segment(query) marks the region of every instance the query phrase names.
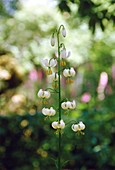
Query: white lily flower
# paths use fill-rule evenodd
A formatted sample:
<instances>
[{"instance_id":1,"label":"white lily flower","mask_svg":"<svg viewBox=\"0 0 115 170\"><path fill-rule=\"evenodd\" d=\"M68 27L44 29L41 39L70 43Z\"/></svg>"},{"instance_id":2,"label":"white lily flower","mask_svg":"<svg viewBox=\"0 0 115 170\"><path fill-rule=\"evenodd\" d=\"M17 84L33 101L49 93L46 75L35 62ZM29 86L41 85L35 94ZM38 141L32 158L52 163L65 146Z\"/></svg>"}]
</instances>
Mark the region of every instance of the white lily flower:
<instances>
[{"instance_id":1,"label":"white lily flower","mask_svg":"<svg viewBox=\"0 0 115 170\"><path fill-rule=\"evenodd\" d=\"M76 102L74 100L73 102L67 101L68 102L63 102L61 105L62 109L66 110L70 109L71 110L75 109L76 105Z\"/></svg>"},{"instance_id":2,"label":"white lily flower","mask_svg":"<svg viewBox=\"0 0 115 170\"><path fill-rule=\"evenodd\" d=\"M51 46L54 46L55 44L55 37L53 35L51 38Z\"/></svg>"},{"instance_id":3,"label":"white lily flower","mask_svg":"<svg viewBox=\"0 0 115 170\"><path fill-rule=\"evenodd\" d=\"M48 69L47 72L46 70L47 75L51 75L52 73L52 72L51 68L56 66L57 64L57 60L52 58L52 59L49 60L47 59L42 60L42 65L49 68Z\"/></svg>"},{"instance_id":4,"label":"white lily flower","mask_svg":"<svg viewBox=\"0 0 115 170\"><path fill-rule=\"evenodd\" d=\"M62 31L63 38L64 37L66 37L66 30L63 26Z\"/></svg>"},{"instance_id":5,"label":"white lily flower","mask_svg":"<svg viewBox=\"0 0 115 170\"><path fill-rule=\"evenodd\" d=\"M67 48L63 48L60 52L60 54L61 58L65 59L69 57L70 55L70 50L67 54L66 49Z\"/></svg>"},{"instance_id":6,"label":"white lily flower","mask_svg":"<svg viewBox=\"0 0 115 170\"><path fill-rule=\"evenodd\" d=\"M46 59L42 60L42 64L43 66L51 68L49 67L55 67L57 64L57 60L52 58L51 60Z\"/></svg>"},{"instance_id":7,"label":"white lily flower","mask_svg":"<svg viewBox=\"0 0 115 170\"><path fill-rule=\"evenodd\" d=\"M46 116L53 116L57 113L56 112L53 108L54 107L50 107L50 109L46 108L44 108L42 109L42 113Z\"/></svg>"},{"instance_id":8,"label":"white lily flower","mask_svg":"<svg viewBox=\"0 0 115 170\"><path fill-rule=\"evenodd\" d=\"M75 75L75 71L73 67L69 68L71 69L64 69L63 74L65 77L74 77Z\"/></svg>"},{"instance_id":9,"label":"white lily flower","mask_svg":"<svg viewBox=\"0 0 115 170\"><path fill-rule=\"evenodd\" d=\"M49 75L49 79L52 81L58 81L58 76L59 78L58 73L51 73L53 74Z\"/></svg>"},{"instance_id":10,"label":"white lily flower","mask_svg":"<svg viewBox=\"0 0 115 170\"><path fill-rule=\"evenodd\" d=\"M78 124L73 124L72 126L72 130L75 132L77 132L85 129L85 124L84 126L83 122L79 122Z\"/></svg>"},{"instance_id":11,"label":"white lily flower","mask_svg":"<svg viewBox=\"0 0 115 170\"><path fill-rule=\"evenodd\" d=\"M50 96L51 95L49 91L43 91L41 88L38 92L38 97L40 98L44 98L48 99Z\"/></svg>"},{"instance_id":12,"label":"white lily flower","mask_svg":"<svg viewBox=\"0 0 115 170\"><path fill-rule=\"evenodd\" d=\"M64 129L65 128L65 124L63 120L60 120L60 122L56 121L52 122L52 127L55 129Z\"/></svg>"}]
</instances>

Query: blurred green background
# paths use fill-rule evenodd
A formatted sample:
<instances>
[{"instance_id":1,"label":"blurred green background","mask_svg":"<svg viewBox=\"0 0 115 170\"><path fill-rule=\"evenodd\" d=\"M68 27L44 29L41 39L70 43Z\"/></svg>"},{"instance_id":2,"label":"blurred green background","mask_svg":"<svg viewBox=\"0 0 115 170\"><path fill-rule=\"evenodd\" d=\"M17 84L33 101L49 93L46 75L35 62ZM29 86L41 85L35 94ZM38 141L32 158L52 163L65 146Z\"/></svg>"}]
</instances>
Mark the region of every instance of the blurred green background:
<instances>
[{"instance_id":1,"label":"blurred green background","mask_svg":"<svg viewBox=\"0 0 115 170\"><path fill-rule=\"evenodd\" d=\"M115 83L115 29L114 25L115 19L115 1L113 0L64 0L42 0L42 3L38 0L0 0L0 170L56 170L54 160L58 157L57 144L58 138L51 127L51 123L55 118L51 120L45 120L41 112L42 107L37 96L38 89L49 87L44 68L42 68L41 59L55 56L56 48L51 48L50 41L52 32L63 23L67 31L67 36L63 41L68 51L71 51L71 56L68 60L68 64L74 67L77 73L73 84L69 86L62 85L62 96L76 100L77 104L77 109L67 115L62 115L68 125L64 130L62 141L62 159L69 161L64 165L63 170L115 170ZM82 120L86 124L85 135L79 136L71 131L71 126L68 122L74 120L78 121ZM56 105L55 96L52 99L47 106Z\"/></svg>"}]
</instances>

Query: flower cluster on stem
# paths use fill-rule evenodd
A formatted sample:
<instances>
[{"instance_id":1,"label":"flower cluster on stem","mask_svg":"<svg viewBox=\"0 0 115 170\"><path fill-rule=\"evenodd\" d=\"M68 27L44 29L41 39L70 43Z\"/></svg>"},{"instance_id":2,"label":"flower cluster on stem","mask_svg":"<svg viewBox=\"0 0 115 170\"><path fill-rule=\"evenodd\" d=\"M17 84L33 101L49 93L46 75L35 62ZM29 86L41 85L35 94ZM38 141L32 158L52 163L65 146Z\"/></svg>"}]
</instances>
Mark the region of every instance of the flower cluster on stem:
<instances>
[{"instance_id":1,"label":"flower cluster on stem","mask_svg":"<svg viewBox=\"0 0 115 170\"><path fill-rule=\"evenodd\" d=\"M56 130L58 132L59 138L59 144L58 151L59 155L58 156L58 170L61 170L61 141L62 135L61 131L66 127L66 124L62 118L63 117L62 112L62 110L70 111L76 109L76 104L75 100L71 101L66 101L62 100L61 91L61 79L62 75L66 80L67 85L68 84L73 83L74 80L73 79L76 74L75 70L73 67L69 67L69 69L66 65L66 61L70 56L70 52L67 52L66 48L64 44L65 43L60 43L60 35L61 33L64 38L66 37L66 30L64 26L62 25L61 25L58 30L55 30L51 38L51 45L53 48L56 44L57 41L57 52L58 50L57 57L55 58L48 59L44 59L42 60L42 64L47 70L46 72L52 82L52 85L54 89L56 89L58 90L54 90L55 94L56 92L58 97L57 98L58 108L56 111L52 106L49 108L44 107L42 110L42 114L47 117L51 117L57 115L57 120L51 123L52 127L52 128ZM51 93L47 90L40 89L38 93L38 97L41 98L44 105L44 100L49 100ZM77 124L73 124L71 127L74 132L82 132L85 128L85 126L82 121ZM57 71L53 73L53 69L56 65L57 67ZM50 88L52 91L53 89Z\"/></svg>"}]
</instances>

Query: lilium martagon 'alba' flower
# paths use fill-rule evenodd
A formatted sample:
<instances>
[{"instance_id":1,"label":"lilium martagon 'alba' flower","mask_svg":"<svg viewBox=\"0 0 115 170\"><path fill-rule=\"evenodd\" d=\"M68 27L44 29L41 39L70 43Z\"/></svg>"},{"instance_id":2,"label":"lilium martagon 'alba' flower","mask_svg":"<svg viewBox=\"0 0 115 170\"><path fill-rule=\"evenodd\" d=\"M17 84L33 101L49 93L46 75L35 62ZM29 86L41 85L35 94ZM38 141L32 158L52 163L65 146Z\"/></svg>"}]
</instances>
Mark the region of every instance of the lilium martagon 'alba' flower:
<instances>
[{"instance_id":1,"label":"lilium martagon 'alba' flower","mask_svg":"<svg viewBox=\"0 0 115 170\"><path fill-rule=\"evenodd\" d=\"M59 120L61 121L56 121L52 122L52 127L55 129L64 129L65 128L65 124L63 120Z\"/></svg>"},{"instance_id":2,"label":"lilium martagon 'alba' flower","mask_svg":"<svg viewBox=\"0 0 115 170\"><path fill-rule=\"evenodd\" d=\"M62 31L63 38L64 37L66 37L66 30L63 26Z\"/></svg>"},{"instance_id":3,"label":"lilium martagon 'alba' flower","mask_svg":"<svg viewBox=\"0 0 115 170\"><path fill-rule=\"evenodd\" d=\"M75 75L75 71L73 67L69 68L71 69L64 69L63 73L64 77L74 77Z\"/></svg>"},{"instance_id":4,"label":"lilium martagon 'alba' flower","mask_svg":"<svg viewBox=\"0 0 115 170\"><path fill-rule=\"evenodd\" d=\"M85 124L81 121L77 124L73 124L72 126L72 130L75 132L79 132L85 129Z\"/></svg>"},{"instance_id":5,"label":"lilium martagon 'alba' flower","mask_svg":"<svg viewBox=\"0 0 115 170\"><path fill-rule=\"evenodd\" d=\"M70 110L68 109L72 110L76 108L76 102L73 100L71 103L70 101L64 102L62 103L61 106L63 110Z\"/></svg>"},{"instance_id":6,"label":"lilium martagon 'alba' flower","mask_svg":"<svg viewBox=\"0 0 115 170\"><path fill-rule=\"evenodd\" d=\"M53 108L54 107L50 107L50 109L48 108L43 108L42 111L43 115L48 116L53 116L57 113L56 112Z\"/></svg>"},{"instance_id":7,"label":"lilium martagon 'alba' flower","mask_svg":"<svg viewBox=\"0 0 115 170\"><path fill-rule=\"evenodd\" d=\"M53 89L54 88L58 88L58 77L59 79L58 73L52 73L52 74L48 76L49 80L49 82L53 83L52 84Z\"/></svg>"},{"instance_id":8,"label":"lilium martagon 'alba' flower","mask_svg":"<svg viewBox=\"0 0 115 170\"><path fill-rule=\"evenodd\" d=\"M49 60L47 59L42 60L42 65L48 68L47 73L48 75L52 74L52 72L51 68L55 67L57 64L57 60L52 58L52 59Z\"/></svg>"},{"instance_id":9,"label":"lilium martagon 'alba' flower","mask_svg":"<svg viewBox=\"0 0 115 170\"><path fill-rule=\"evenodd\" d=\"M51 73L53 74L49 75L49 80L52 81L58 81L58 76L59 78L58 73Z\"/></svg>"},{"instance_id":10,"label":"lilium martagon 'alba' flower","mask_svg":"<svg viewBox=\"0 0 115 170\"><path fill-rule=\"evenodd\" d=\"M49 91L43 91L41 88L38 92L38 97L44 99L48 99L50 96L51 95Z\"/></svg>"}]
</instances>

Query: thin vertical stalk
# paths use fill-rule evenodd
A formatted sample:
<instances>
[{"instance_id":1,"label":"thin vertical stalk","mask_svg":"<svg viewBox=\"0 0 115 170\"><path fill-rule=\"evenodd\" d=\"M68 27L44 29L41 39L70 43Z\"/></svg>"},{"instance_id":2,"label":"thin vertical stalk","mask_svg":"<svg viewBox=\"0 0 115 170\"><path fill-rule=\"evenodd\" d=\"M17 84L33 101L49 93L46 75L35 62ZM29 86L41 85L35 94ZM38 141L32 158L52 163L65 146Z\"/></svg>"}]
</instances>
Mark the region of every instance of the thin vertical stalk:
<instances>
[{"instance_id":1,"label":"thin vertical stalk","mask_svg":"<svg viewBox=\"0 0 115 170\"><path fill-rule=\"evenodd\" d=\"M58 102L59 106L59 122L61 119L61 88L60 73L60 44L59 39L60 27L59 30L57 32L57 36L58 50L58 77L59 77L58 82L59 88L58 86L59 93L58 100L59 104ZM58 148L58 170L61 170L61 128L59 131L59 138L58 141L59 139Z\"/></svg>"}]
</instances>

